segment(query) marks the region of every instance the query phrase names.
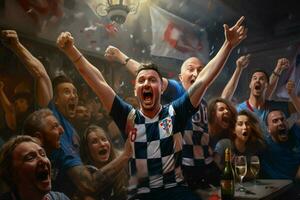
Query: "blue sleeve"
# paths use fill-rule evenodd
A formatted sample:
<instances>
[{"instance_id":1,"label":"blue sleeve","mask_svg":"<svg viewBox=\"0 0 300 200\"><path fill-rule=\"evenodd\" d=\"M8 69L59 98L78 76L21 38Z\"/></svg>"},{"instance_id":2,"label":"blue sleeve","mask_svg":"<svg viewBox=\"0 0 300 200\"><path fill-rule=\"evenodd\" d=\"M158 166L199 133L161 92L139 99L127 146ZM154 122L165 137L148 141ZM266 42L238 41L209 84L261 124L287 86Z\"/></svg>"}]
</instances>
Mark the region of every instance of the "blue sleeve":
<instances>
[{"instance_id":1,"label":"blue sleeve","mask_svg":"<svg viewBox=\"0 0 300 200\"><path fill-rule=\"evenodd\" d=\"M70 146L70 151L66 151L66 149L64 148L57 149L52 152L50 158L52 163L54 163L55 167L62 170L63 171L68 170L69 168L77 166L82 165L82 162L80 157L78 153L71 150L72 149ZM66 148L66 145L65 146Z\"/></svg>"},{"instance_id":2,"label":"blue sleeve","mask_svg":"<svg viewBox=\"0 0 300 200\"><path fill-rule=\"evenodd\" d=\"M295 135L300 142L300 125L296 123L291 127L291 130Z\"/></svg>"},{"instance_id":3,"label":"blue sleeve","mask_svg":"<svg viewBox=\"0 0 300 200\"><path fill-rule=\"evenodd\" d=\"M178 131L182 131L185 127L187 123L188 120L191 120L191 118L199 109L199 107L195 108L194 107L191 103L190 100L188 93L186 93L178 99L172 102L171 105L173 106L175 113L175 120L176 128L178 128L174 130Z\"/></svg>"},{"instance_id":4,"label":"blue sleeve","mask_svg":"<svg viewBox=\"0 0 300 200\"><path fill-rule=\"evenodd\" d=\"M133 107L124 101L118 96L116 94L111 110L110 115L113 119L120 130L124 139L128 138L127 137L127 135L125 132L127 120L127 117L129 113L133 108Z\"/></svg>"},{"instance_id":5,"label":"blue sleeve","mask_svg":"<svg viewBox=\"0 0 300 200\"><path fill-rule=\"evenodd\" d=\"M183 87L178 81L170 79L168 79L168 85L163 94L162 97L163 104L168 104L182 96L185 92L185 91Z\"/></svg>"},{"instance_id":6,"label":"blue sleeve","mask_svg":"<svg viewBox=\"0 0 300 200\"><path fill-rule=\"evenodd\" d=\"M248 109L245 102L243 102L241 103L237 105L236 104L236 108L237 112L240 112L242 110L248 110Z\"/></svg>"}]
</instances>

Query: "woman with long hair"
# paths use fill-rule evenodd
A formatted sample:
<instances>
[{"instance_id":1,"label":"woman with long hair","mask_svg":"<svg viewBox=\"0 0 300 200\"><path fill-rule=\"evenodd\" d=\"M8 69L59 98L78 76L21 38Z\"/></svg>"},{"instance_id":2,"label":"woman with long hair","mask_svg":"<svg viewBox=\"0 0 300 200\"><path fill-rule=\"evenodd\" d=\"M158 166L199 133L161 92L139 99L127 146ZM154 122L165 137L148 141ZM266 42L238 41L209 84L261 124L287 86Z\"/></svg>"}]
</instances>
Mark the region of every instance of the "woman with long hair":
<instances>
[{"instance_id":1,"label":"woman with long hair","mask_svg":"<svg viewBox=\"0 0 300 200\"><path fill-rule=\"evenodd\" d=\"M208 125L210 140L210 145L212 149L214 149L219 140L226 138L230 138L232 133L234 130L236 121L237 113L236 109L235 108L230 101L227 100L222 98L215 98L209 102L208 109L207 114L208 112Z\"/></svg>"},{"instance_id":2,"label":"woman with long hair","mask_svg":"<svg viewBox=\"0 0 300 200\"><path fill-rule=\"evenodd\" d=\"M80 153L82 160L85 164L93 166L99 169L103 168L107 164L112 161L118 156L118 152L114 148L110 139L105 131L101 127L94 125L90 125L86 130L83 135L81 139ZM114 179L111 185L108 186L106 190L97 196L96 199L107 200L121 200L126 199L127 188L128 182L128 174L126 171L126 166Z\"/></svg>"},{"instance_id":3,"label":"woman with long hair","mask_svg":"<svg viewBox=\"0 0 300 200\"><path fill-rule=\"evenodd\" d=\"M226 148L231 148L234 156L243 155L247 157L247 160L249 160L251 156L260 154L264 147L264 142L262 130L260 126L259 120L250 112L246 110L243 110L238 113L234 131L230 139L223 139L219 141L216 145L215 152L215 160L221 169L224 165L224 153Z\"/></svg>"}]
</instances>

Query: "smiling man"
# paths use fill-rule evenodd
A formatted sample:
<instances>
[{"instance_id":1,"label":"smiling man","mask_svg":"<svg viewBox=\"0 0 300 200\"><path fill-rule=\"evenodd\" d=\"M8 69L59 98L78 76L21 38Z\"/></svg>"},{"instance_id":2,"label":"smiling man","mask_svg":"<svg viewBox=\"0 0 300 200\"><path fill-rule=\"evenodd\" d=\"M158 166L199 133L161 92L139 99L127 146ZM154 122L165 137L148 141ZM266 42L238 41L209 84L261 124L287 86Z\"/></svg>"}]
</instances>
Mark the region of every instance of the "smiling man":
<instances>
[{"instance_id":1,"label":"smiling man","mask_svg":"<svg viewBox=\"0 0 300 200\"><path fill-rule=\"evenodd\" d=\"M52 200L69 200L64 194L56 192L51 192L51 165L49 160L46 155L46 153L36 140L29 136L20 136L11 139L6 143L5 143L1 150L0 157L0 175L3 180L9 185L11 192L4 194L0 198L2 200L16 200L14 199L25 200L31 199L34 200L43 200L47 199Z\"/></svg>"}]
</instances>

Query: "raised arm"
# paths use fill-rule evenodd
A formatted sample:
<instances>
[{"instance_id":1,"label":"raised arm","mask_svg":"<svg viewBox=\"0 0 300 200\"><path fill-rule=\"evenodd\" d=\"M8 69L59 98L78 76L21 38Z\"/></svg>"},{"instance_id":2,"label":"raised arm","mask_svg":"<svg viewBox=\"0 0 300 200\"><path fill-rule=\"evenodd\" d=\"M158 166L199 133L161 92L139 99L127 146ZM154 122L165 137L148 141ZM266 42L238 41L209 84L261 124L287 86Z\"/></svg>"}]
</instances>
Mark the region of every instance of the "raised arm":
<instances>
[{"instance_id":1,"label":"raised arm","mask_svg":"<svg viewBox=\"0 0 300 200\"><path fill-rule=\"evenodd\" d=\"M110 112L115 96L116 95L112 88L108 85L103 76L101 72L86 59L76 47L74 44L74 39L71 34L72 33L66 32L62 32L64 33L61 33L57 40L57 45L67 56L73 63L76 68L81 75L90 87L91 87L102 103L103 106Z\"/></svg>"},{"instance_id":2,"label":"raised arm","mask_svg":"<svg viewBox=\"0 0 300 200\"><path fill-rule=\"evenodd\" d=\"M117 48L113 46L108 46L105 52L105 55L104 55L107 60L112 61L118 62L124 65L134 77L136 76L136 72L138 68L141 64L137 61L131 58L130 58L124 53Z\"/></svg>"},{"instance_id":3,"label":"raised arm","mask_svg":"<svg viewBox=\"0 0 300 200\"><path fill-rule=\"evenodd\" d=\"M5 118L7 126L12 130L16 130L16 117L14 107L12 103L9 100L6 95L4 91L4 84L1 80L0 83L0 99L1 105L3 109L5 114Z\"/></svg>"},{"instance_id":4,"label":"raised arm","mask_svg":"<svg viewBox=\"0 0 300 200\"><path fill-rule=\"evenodd\" d=\"M295 88L295 84L294 81L289 80L287 84L286 83L286 88L291 100L292 104L290 107L291 108L290 111L292 113L296 111L298 113L300 113L300 96L299 98L296 94Z\"/></svg>"},{"instance_id":5,"label":"raised arm","mask_svg":"<svg viewBox=\"0 0 300 200\"><path fill-rule=\"evenodd\" d=\"M276 88L281 74L284 70L289 68L290 64L289 65L289 60L285 58L280 58L279 60L278 58L277 64L275 68L270 77L269 84L269 85L266 91L266 99L271 99L272 96Z\"/></svg>"},{"instance_id":6,"label":"raised arm","mask_svg":"<svg viewBox=\"0 0 300 200\"><path fill-rule=\"evenodd\" d=\"M248 66L250 57L250 54L245 55L247 56L241 56L241 57L237 59L236 64L236 68L231 78L225 87L222 93L221 97L230 101L231 101L232 98L236 89L241 75L243 70Z\"/></svg>"},{"instance_id":7,"label":"raised arm","mask_svg":"<svg viewBox=\"0 0 300 200\"><path fill-rule=\"evenodd\" d=\"M102 168L96 171L95 173L91 174L86 166L79 166L73 167L68 170L68 174L74 183L79 189L79 190L85 194L90 195L94 193L98 193L104 191L107 187L111 186L120 171L127 165L128 161L132 156L132 148L129 139L127 139L123 153L118 157L106 165Z\"/></svg>"},{"instance_id":8,"label":"raised arm","mask_svg":"<svg viewBox=\"0 0 300 200\"><path fill-rule=\"evenodd\" d=\"M105 52L105 55L104 55L107 60L112 61L118 62L124 65L134 77L136 76L136 72L138 68L138 67L142 64L137 61L133 59L128 57L127 55L117 48L113 46L108 46L108 47ZM163 77L163 87L164 91L166 89L168 85L168 81L167 79Z\"/></svg>"},{"instance_id":9,"label":"raised arm","mask_svg":"<svg viewBox=\"0 0 300 200\"><path fill-rule=\"evenodd\" d=\"M49 103L53 96L52 86L51 81L42 63L29 52L20 42L17 35L16 31L12 30L6 30L2 31L2 37L5 45L8 47L15 53L25 66L28 71L29 71L36 81L37 83L37 91L36 95L38 105L42 107L47 107Z\"/></svg>"},{"instance_id":10,"label":"raised arm","mask_svg":"<svg viewBox=\"0 0 300 200\"><path fill-rule=\"evenodd\" d=\"M188 91L191 102L195 108L198 106L201 100L207 89L212 83L218 75L222 69L233 48L237 46L240 42L246 38L247 34L247 30L241 25L244 20L244 17L241 17L236 23L233 27L229 28L225 23L224 26L225 40L221 48L217 54L204 68L200 73L197 78L194 84L190 87Z\"/></svg>"}]
</instances>

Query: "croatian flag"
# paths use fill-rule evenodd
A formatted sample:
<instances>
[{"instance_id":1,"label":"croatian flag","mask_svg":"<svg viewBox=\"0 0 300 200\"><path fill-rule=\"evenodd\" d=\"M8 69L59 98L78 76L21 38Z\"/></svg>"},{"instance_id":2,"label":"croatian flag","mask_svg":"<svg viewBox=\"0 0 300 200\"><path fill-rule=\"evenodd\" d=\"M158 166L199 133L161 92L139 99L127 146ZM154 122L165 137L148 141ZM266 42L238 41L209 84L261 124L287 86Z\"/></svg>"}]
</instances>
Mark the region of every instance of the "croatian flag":
<instances>
[{"instance_id":1,"label":"croatian flag","mask_svg":"<svg viewBox=\"0 0 300 200\"><path fill-rule=\"evenodd\" d=\"M199 58L206 62L208 61L208 43L207 38L206 31L198 26L187 21L173 14L168 12L157 6L153 5L150 8L150 12L152 27L152 37L151 54L155 56L159 56L179 59L184 60L190 57L194 56Z\"/></svg>"}]
</instances>

